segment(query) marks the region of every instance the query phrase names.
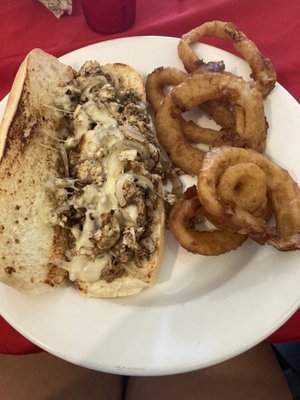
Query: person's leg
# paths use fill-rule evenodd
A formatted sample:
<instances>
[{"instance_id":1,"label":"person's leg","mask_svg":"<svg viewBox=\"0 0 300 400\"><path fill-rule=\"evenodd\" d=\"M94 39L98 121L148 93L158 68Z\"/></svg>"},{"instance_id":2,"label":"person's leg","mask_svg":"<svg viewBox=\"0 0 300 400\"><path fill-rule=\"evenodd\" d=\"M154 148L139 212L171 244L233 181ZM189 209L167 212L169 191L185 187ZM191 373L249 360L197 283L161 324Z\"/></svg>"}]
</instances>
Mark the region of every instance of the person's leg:
<instances>
[{"instance_id":1,"label":"person's leg","mask_svg":"<svg viewBox=\"0 0 300 400\"><path fill-rule=\"evenodd\" d=\"M123 378L117 375L113 375L102 373L79 367L55 357L47 353L36 354L20 356L14 356L0 355L0 398L4 400L73 400L121 400L123 395Z\"/></svg>"},{"instance_id":2,"label":"person's leg","mask_svg":"<svg viewBox=\"0 0 300 400\"><path fill-rule=\"evenodd\" d=\"M135 377L129 378L126 393L126 400L155 400L159 399L168 400L275 400L292 400L292 397L284 377L270 346L266 344L262 344L239 356L215 366L189 373L169 376L155 377Z\"/></svg>"}]
</instances>

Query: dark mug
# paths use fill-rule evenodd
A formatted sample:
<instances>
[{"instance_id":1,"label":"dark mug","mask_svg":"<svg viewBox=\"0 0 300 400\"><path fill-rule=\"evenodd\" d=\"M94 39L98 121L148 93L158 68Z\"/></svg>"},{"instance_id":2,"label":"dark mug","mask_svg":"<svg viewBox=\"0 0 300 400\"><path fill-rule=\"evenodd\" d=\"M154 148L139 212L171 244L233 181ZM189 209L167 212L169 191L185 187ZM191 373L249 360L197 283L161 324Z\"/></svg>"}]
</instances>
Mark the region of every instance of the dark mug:
<instances>
[{"instance_id":1,"label":"dark mug","mask_svg":"<svg viewBox=\"0 0 300 400\"><path fill-rule=\"evenodd\" d=\"M127 30L132 26L135 20L136 10L136 0L82 0L82 7L87 22L90 28L100 33L115 33Z\"/></svg>"}]
</instances>

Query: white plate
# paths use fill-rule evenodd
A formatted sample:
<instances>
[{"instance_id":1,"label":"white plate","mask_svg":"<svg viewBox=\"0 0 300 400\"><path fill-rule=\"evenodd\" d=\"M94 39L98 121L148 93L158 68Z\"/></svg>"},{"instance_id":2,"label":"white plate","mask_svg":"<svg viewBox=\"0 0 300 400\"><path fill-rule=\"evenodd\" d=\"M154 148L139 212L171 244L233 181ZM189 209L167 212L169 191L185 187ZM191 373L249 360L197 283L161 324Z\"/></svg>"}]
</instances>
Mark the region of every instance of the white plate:
<instances>
[{"instance_id":1,"label":"white plate","mask_svg":"<svg viewBox=\"0 0 300 400\"><path fill-rule=\"evenodd\" d=\"M300 302L300 252L281 253L269 246L262 247L248 240L239 250L217 257L204 257L190 254L179 247L170 234L166 232L166 245L164 258L157 285L133 297L111 300L84 299L70 288L35 297L24 295L4 285L0 285L0 314L22 334L42 348L68 361L97 370L132 375L148 375L177 373L209 366L232 357L248 349L264 339L283 324L298 307ZM80 49L63 57L63 61L77 68L87 59L98 59L101 63L112 62L122 62L131 64L145 76L160 65L181 67L176 53L177 39L161 37L134 37L104 42ZM267 152L278 163L289 170L293 177L300 183L299 146L300 148L300 106L278 83L266 101L266 114L270 125ZM206 45L199 45L197 49L208 60L224 60L228 70L247 76L249 69L243 61L228 53ZM6 101L2 101L0 110L2 113Z\"/></svg>"}]
</instances>

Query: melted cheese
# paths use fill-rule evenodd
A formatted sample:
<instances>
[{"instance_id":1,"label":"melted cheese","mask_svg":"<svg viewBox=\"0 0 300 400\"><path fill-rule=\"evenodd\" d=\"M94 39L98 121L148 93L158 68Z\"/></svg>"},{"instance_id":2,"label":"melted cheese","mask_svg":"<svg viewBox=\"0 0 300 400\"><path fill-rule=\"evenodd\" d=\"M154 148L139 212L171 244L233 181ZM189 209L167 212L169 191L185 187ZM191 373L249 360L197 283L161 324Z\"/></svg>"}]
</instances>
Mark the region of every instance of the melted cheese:
<instances>
[{"instance_id":1,"label":"melted cheese","mask_svg":"<svg viewBox=\"0 0 300 400\"><path fill-rule=\"evenodd\" d=\"M81 138L84 134L84 142L81 148L81 155L89 159L94 158L101 147L105 146L109 151L115 144L124 139L124 134L118 129L116 120L110 116L108 112L105 108L99 109L93 101L89 101L83 105L77 113L76 118L83 123L77 133ZM112 151L108 156L102 160L102 164L106 178L103 186L99 188L94 185L85 186L83 195L76 199L76 207L81 207L92 208L100 213L105 213L118 208L117 200L115 196L115 183L117 179L123 172L123 164L118 156L118 152ZM83 124L87 130L91 121L100 125L92 130L84 131ZM86 243L87 234L80 239Z\"/></svg>"},{"instance_id":2,"label":"melted cheese","mask_svg":"<svg viewBox=\"0 0 300 400\"><path fill-rule=\"evenodd\" d=\"M100 214L109 212L111 209L111 202L108 195L103 191L99 191L99 200L96 206L96 211Z\"/></svg>"},{"instance_id":3,"label":"melted cheese","mask_svg":"<svg viewBox=\"0 0 300 400\"><path fill-rule=\"evenodd\" d=\"M85 106L85 110L87 117L88 115L89 120L95 123L99 123L103 130L107 130L118 125L115 119L110 116L106 108L104 107L100 109L97 106L93 101L89 101L83 106Z\"/></svg>"},{"instance_id":4,"label":"melted cheese","mask_svg":"<svg viewBox=\"0 0 300 400\"><path fill-rule=\"evenodd\" d=\"M73 202L74 208L85 208L86 211L82 229L77 224L71 230L76 241L75 248L77 255L69 262L63 262L62 268L67 269L71 281L78 280L88 282L93 282L99 280L103 269L111 263L111 256L107 251L95 259L91 259L92 251L94 245L91 239L94 233L101 228L101 215L107 213L112 210L116 211L116 216L121 224L132 227L136 225L138 217L138 208L134 204L123 208L119 207L116 195L116 182L124 173L124 166L127 160L134 161L139 153L148 156L143 143L137 148L121 148L125 137L124 132L119 129L117 121L112 117L105 105L98 104L91 98L83 104L77 106L73 116L74 136L65 143L66 148L75 147L80 143L78 147L81 162L88 160L96 160L100 163L99 174L103 174L104 181L94 181L84 187L81 195L74 198Z\"/></svg>"},{"instance_id":5,"label":"melted cheese","mask_svg":"<svg viewBox=\"0 0 300 400\"><path fill-rule=\"evenodd\" d=\"M123 165L118 156L118 152L113 152L104 162L104 166L106 174L106 180L101 190L106 194L107 198L110 203L110 209L115 211L118 207L118 203L115 194L115 186L117 178L123 173Z\"/></svg>"},{"instance_id":6,"label":"melted cheese","mask_svg":"<svg viewBox=\"0 0 300 400\"><path fill-rule=\"evenodd\" d=\"M91 261L88 257L84 256L77 256L73 257L72 261L68 262L61 262L59 266L69 272L69 280L74 281L79 280L85 282L94 282L100 279L101 274L104 268L110 264L111 260L110 256L107 253L102 256Z\"/></svg>"},{"instance_id":7,"label":"melted cheese","mask_svg":"<svg viewBox=\"0 0 300 400\"><path fill-rule=\"evenodd\" d=\"M96 134L94 130L90 130L84 134L84 139L85 139L84 143L81 147L81 154L85 156L86 158L90 159L94 157L98 150L101 144L100 137Z\"/></svg>"},{"instance_id":8,"label":"melted cheese","mask_svg":"<svg viewBox=\"0 0 300 400\"><path fill-rule=\"evenodd\" d=\"M123 218L125 222L125 224L135 226L137 222L138 214L138 209L136 205L130 205L126 207L125 206L122 210L121 208L122 219Z\"/></svg>"},{"instance_id":9,"label":"melted cheese","mask_svg":"<svg viewBox=\"0 0 300 400\"><path fill-rule=\"evenodd\" d=\"M90 218L91 212L91 210L87 210L85 216L85 220L81 234L77 240L76 241L76 249L79 250L83 247L88 248L92 248L93 246L92 241L91 243L90 239L95 231L96 230L95 221Z\"/></svg>"},{"instance_id":10,"label":"melted cheese","mask_svg":"<svg viewBox=\"0 0 300 400\"><path fill-rule=\"evenodd\" d=\"M100 130L102 132L106 132L115 129L118 125L116 120L110 116L106 108L104 107L100 109L97 105L92 99L82 105L78 105L74 113L74 142L78 143L82 136L89 134L88 141L97 148L99 147L99 139L96 133ZM96 124L97 128L94 130L90 130L91 123Z\"/></svg>"},{"instance_id":11,"label":"melted cheese","mask_svg":"<svg viewBox=\"0 0 300 400\"><path fill-rule=\"evenodd\" d=\"M99 191L96 186L97 185L91 184L87 185L83 188L83 194L74 201L74 205L78 208L82 207L89 208L95 204L97 204L99 200Z\"/></svg>"}]
</instances>

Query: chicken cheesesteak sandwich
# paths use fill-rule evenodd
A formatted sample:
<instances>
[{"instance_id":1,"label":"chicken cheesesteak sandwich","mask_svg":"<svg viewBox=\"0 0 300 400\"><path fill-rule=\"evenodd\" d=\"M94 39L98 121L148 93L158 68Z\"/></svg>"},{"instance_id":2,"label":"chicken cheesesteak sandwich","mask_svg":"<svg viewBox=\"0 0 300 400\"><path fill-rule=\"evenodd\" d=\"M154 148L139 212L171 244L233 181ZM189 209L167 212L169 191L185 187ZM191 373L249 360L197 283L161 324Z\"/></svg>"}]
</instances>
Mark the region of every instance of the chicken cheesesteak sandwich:
<instances>
[{"instance_id":1,"label":"chicken cheesesteak sandwich","mask_svg":"<svg viewBox=\"0 0 300 400\"><path fill-rule=\"evenodd\" d=\"M163 248L164 224L164 209L162 191L162 168L160 162L160 153L146 107L144 83L139 74L130 66L122 64L108 64L103 66L94 61L87 61L77 72L41 50L35 49L29 53L18 72L11 91L0 129L0 202L1 210L0 233L0 281L24 292L37 293L48 291L70 282L84 295L95 297L114 297L134 294L153 283L157 274Z\"/></svg>"}]
</instances>

